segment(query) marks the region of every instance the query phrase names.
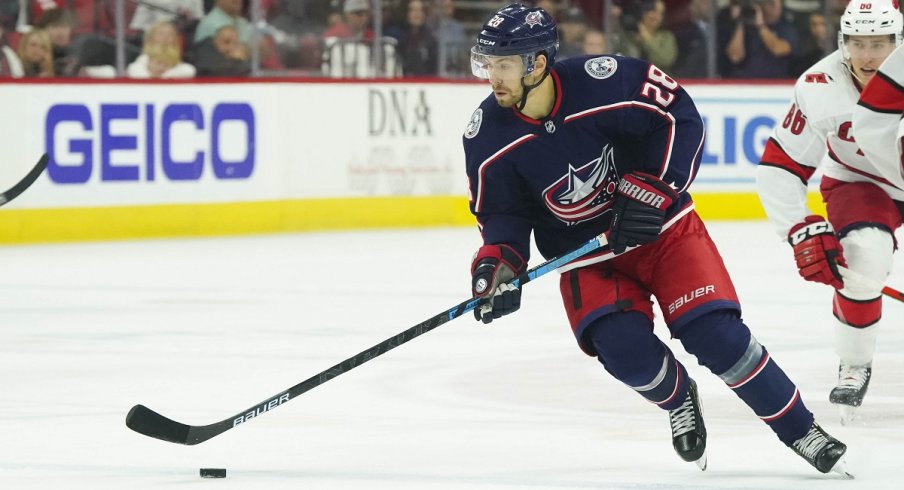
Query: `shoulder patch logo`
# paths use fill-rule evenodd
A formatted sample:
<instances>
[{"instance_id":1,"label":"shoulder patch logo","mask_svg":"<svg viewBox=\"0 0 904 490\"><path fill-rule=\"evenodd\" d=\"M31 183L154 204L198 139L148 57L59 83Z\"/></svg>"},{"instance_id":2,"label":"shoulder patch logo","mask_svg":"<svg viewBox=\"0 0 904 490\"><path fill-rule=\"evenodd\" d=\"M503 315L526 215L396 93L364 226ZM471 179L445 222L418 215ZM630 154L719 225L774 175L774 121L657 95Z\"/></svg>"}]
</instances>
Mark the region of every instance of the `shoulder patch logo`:
<instances>
[{"instance_id":1,"label":"shoulder patch logo","mask_svg":"<svg viewBox=\"0 0 904 490\"><path fill-rule=\"evenodd\" d=\"M585 69L590 76L597 79L606 79L613 75L617 69L617 62L613 57L606 56L589 59L585 63Z\"/></svg>"},{"instance_id":2,"label":"shoulder patch logo","mask_svg":"<svg viewBox=\"0 0 904 490\"><path fill-rule=\"evenodd\" d=\"M483 113L482 108L478 108L472 115L468 124L465 131L464 136L469 139L473 138L477 135L479 131L481 126Z\"/></svg>"}]
</instances>

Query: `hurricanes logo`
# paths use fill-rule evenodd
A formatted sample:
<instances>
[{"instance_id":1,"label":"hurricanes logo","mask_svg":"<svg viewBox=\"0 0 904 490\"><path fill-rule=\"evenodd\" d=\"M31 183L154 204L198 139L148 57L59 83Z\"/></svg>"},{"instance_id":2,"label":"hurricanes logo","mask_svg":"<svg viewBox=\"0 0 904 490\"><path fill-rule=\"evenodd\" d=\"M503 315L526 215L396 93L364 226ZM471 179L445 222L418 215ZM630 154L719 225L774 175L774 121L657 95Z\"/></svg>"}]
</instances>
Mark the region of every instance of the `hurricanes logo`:
<instances>
[{"instance_id":1,"label":"hurricanes logo","mask_svg":"<svg viewBox=\"0 0 904 490\"><path fill-rule=\"evenodd\" d=\"M568 224L575 224L595 218L608 211L612 204L612 199L616 191L619 178L614 168L614 150L608 144L603 147L600 157L578 168L569 165L569 172L543 191L543 195L546 206L557 218Z\"/></svg>"}]
</instances>

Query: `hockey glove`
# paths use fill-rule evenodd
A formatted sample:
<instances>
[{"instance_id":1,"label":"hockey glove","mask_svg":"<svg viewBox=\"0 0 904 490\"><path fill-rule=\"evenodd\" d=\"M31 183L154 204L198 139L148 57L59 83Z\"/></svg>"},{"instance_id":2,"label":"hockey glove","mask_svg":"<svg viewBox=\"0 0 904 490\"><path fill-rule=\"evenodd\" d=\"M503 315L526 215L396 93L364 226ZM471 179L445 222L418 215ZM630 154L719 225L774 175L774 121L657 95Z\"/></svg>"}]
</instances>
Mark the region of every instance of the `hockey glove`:
<instances>
[{"instance_id":1,"label":"hockey glove","mask_svg":"<svg viewBox=\"0 0 904 490\"><path fill-rule=\"evenodd\" d=\"M832 225L820 216L812 215L791 228L788 239L793 248L796 262L800 274L804 279L829 285L837 289L843 288L842 278L838 269L838 265L846 266L843 256L843 249L835 234Z\"/></svg>"},{"instance_id":2,"label":"hockey glove","mask_svg":"<svg viewBox=\"0 0 904 490\"><path fill-rule=\"evenodd\" d=\"M678 192L668 184L653 175L637 172L625 175L620 181L613 208L613 216L609 241L615 254L621 254L629 247L638 246L656 241L661 231L667 209L678 197Z\"/></svg>"},{"instance_id":3,"label":"hockey glove","mask_svg":"<svg viewBox=\"0 0 904 490\"><path fill-rule=\"evenodd\" d=\"M523 258L512 248L503 244L482 246L475 255L471 265L472 281L472 296L484 298L478 307L473 310L476 319L487 324L502 316L516 311L520 308L521 290L504 283L514 278L523 271L526 264Z\"/></svg>"}]
</instances>

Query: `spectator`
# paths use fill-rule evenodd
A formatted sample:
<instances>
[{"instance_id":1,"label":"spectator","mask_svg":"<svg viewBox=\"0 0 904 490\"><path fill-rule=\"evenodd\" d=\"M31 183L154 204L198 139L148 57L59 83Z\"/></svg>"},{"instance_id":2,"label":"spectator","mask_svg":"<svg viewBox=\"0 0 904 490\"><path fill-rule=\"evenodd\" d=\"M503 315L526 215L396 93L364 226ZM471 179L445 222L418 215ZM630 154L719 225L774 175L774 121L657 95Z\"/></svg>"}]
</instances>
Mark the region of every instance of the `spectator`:
<instances>
[{"instance_id":1,"label":"spectator","mask_svg":"<svg viewBox=\"0 0 904 490\"><path fill-rule=\"evenodd\" d=\"M194 26L204 15L204 0L140 0L130 23L130 29L145 32L153 25L161 21L173 22L180 31L187 29L189 25Z\"/></svg>"},{"instance_id":2,"label":"spectator","mask_svg":"<svg viewBox=\"0 0 904 490\"><path fill-rule=\"evenodd\" d=\"M470 74L467 57L468 51L466 47L470 43L465 30L464 24L455 18L455 0L435 0L433 14L430 20L430 25L437 39L439 64L441 76Z\"/></svg>"},{"instance_id":3,"label":"spectator","mask_svg":"<svg viewBox=\"0 0 904 490\"><path fill-rule=\"evenodd\" d=\"M206 39L214 36L222 26L232 26L238 34L241 42L246 44L250 43L253 33L253 28L248 20L243 17L242 12L242 0L216 0L214 8L205 16L201 19L196 28L193 41L196 44Z\"/></svg>"},{"instance_id":4,"label":"spectator","mask_svg":"<svg viewBox=\"0 0 904 490\"><path fill-rule=\"evenodd\" d=\"M319 18L315 15L317 11L307 2L292 0L281 0L276 3L275 14L267 26L267 31L272 37L275 43L279 58L287 69L319 69L321 61L321 47L319 46L322 33L326 28L326 14Z\"/></svg>"},{"instance_id":5,"label":"spectator","mask_svg":"<svg viewBox=\"0 0 904 490\"><path fill-rule=\"evenodd\" d=\"M624 11L620 5L612 3L608 14L610 21L610 31L606 33L611 52L619 55L635 57L639 57L640 53L638 47L628 42L628 34L625 30L625 24L632 26L636 24L633 15L624 16Z\"/></svg>"},{"instance_id":6,"label":"spectator","mask_svg":"<svg viewBox=\"0 0 904 490\"><path fill-rule=\"evenodd\" d=\"M675 62L678 53L676 39L672 32L662 27L665 15L665 3L661 0L644 0L638 5L637 20L635 26L625 26L626 30L633 27L633 31L627 34L627 44L635 46L635 51L640 53L636 56L650 62L666 72L670 71Z\"/></svg>"},{"instance_id":7,"label":"spectator","mask_svg":"<svg viewBox=\"0 0 904 490\"><path fill-rule=\"evenodd\" d=\"M49 36L52 46L52 55L54 62L54 75L64 77L75 76L80 65L79 46L73 43L73 16L69 10L60 8L53 8L45 11L34 21L34 27L45 32Z\"/></svg>"},{"instance_id":8,"label":"spectator","mask_svg":"<svg viewBox=\"0 0 904 490\"><path fill-rule=\"evenodd\" d=\"M588 29L584 35L582 42L582 54L589 55L596 55L605 54L607 47L605 35L600 29Z\"/></svg>"},{"instance_id":9,"label":"spectator","mask_svg":"<svg viewBox=\"0 0 904 490\"><path fill-rule=\"evenodd\" d=\"M345 0L343 7L343 21L328 28L323 34L324 38L352 39L357 40L372 40L374 36L373 30L371 28L371 8L369 0Z\"/></svg>"},{"instance_id":10,"label":"spectator","mask_svg":"<svg viewBox=\"0 0 904 490\"><path fill-rule=\"evenodd\" d=\"M571 7L562 12L558 23L559 39L559 48L557 53L558 59L563 59L582 54L582 45L583 38L589 27L585 16L582 10L578 7Z\"/></svg>"},{"instance_id":11,"label":"spectator","mask_svg":"<svg viewBox=\"0 0 904 490\"><path fill-rule=\"evenodd\" d=\"M790 76L790 64L793 51L797 43L797 32L793 24L784 17L782 9L782 0L734 0L720 15L719 34L721 38L718 46L724 46L725 59L723 75L727 78L786 78Z\"/></svg>"},{"instance_id":12,"label":"spectator","mask_svg":"<svg viewBox=\"0 0 904 490\"><path fill-rule=\"evenodd\" d=\"M51 78L55 76L54 71L53 48L50 36L46 31L39 29L33 29L22 37L19 44L19 58L23 64L24 77L28 77Z\"/></svg>"},{"instance_id":13,"label":"spectator","mask_svg":"<svg viewBox=\"0 0 904 490\"><path fill-rule=\"evenodd\" d=\"M185 78L193 78L196 73L195 67L182 61L182 44L180 36L175 25L168 21L159 21L149 26L146 31L142 54L132 63L128 66L127 75L131 78L162 78L166 79Z\"/></svg>"},{"instance_id":14,"label":"spectator","mask_svg":"<svg viewBox=\"0 0 904 490\"><path fill-rule=\"evenodd\" d=\"M399 54L405 76L431 76L437 74L438 64L436 39L426 25L426 9L424 3L420 0L409 0L407 7L407 22L403 30L402 38L399 43Z\"/></svg>"},{"instance_id":15,"label":"spectator","mask_svg":"<svg viewBox=\"0 0 904 490\"><path fill-rule=\"evenodd\" d=\"M232 77L247 76L250 72L249 53L247 45L242 42L237 28L231 25L224 25L217 30L213 37L206 38L200 43L195 46L194 59L198 77Z\"/></svg>"},{"instance_id":16,"label":"spectator","mask_svg":"<svg viewBox=\"0 0 904 490\"><path fill-rule=\"evenodd\" d=\"M687 23L677 28L675 32L678 53L680 53L672 70L672 75L681 78L704 78L709 76L709 43L712 36L712 31L709 25L711 13L711 0L691 0L688 9L690 17Z\"/></svg>"},{"instance_id":17,"label":"spectator","mask_svg":"<svg viewBox=\"0 0 904 490\"><path fill-rule=\"evenodd\" d=\"M820 60L827 54L824 50L828 35L827 26L825 15L819 12L809 14L808 24L808 28L805 34L801 39L800 46L791 63L790 75L795 78L799 76L810 67Z\"/></svg>"},{"instance_id":18,"label":"spectator","mask_svg":"<svg viewBox=\"0 0 904 490\"><path fill-rule=\"evenodd\" d=\"M24 70L22 64L14 50L9 47L6 42L6 23L0 19L0 78L20 78L24 76Z\"/></svg>"},{"instance_id":19,"label":"spectator","mask_svg":"<svg viewBox=\"0 0 904 490\"><path fill-rule=\"evenodd\" d=\"M192 65L182 62L182 38L175 25L168 21L160 21L150 26L145 33L142 52L127 68L126 73L129 78L145 79L150 78L191 78L195 76L195 69ZM79 74L93 78L113 78L117 76L116 68L110 64L99 66L86 66L81 68Z\"/></svg>"}]
</instances>

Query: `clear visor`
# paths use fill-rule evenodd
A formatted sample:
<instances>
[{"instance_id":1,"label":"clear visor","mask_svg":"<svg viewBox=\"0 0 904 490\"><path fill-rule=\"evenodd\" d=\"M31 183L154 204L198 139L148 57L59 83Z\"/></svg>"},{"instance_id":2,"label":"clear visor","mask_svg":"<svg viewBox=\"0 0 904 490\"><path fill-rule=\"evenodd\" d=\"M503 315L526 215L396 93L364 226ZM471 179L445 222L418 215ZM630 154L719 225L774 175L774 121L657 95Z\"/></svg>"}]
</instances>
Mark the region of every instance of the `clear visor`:
<instances>
[{"instance_id":1,"label":"clear visor","mask_svg":"<svg viewBox=\"0 0 904 490\"><path fill-rule=\"evenodd\" d=\"M851 57L866 58L878 58L883 59L889 55L894 49L902 43L902 38L901 34L868 36L852 35L845 36L843 33L839 33L839 45L844 59L848 61Z\"/></svg>"},{"instance_id":2,"label":"clear visor","mask_svg":"<svg viewBox=\"0 0 904 490\"><path fill-rule=\"evenodd\" d=\"M477 77L483 79L519 79L525 76L527 72L526 68L527 64L525 58L531 55L492 56L477 52L477 47L473 47L471 51L471 64L472 74Z\"/></svg>"}]
</instances>

